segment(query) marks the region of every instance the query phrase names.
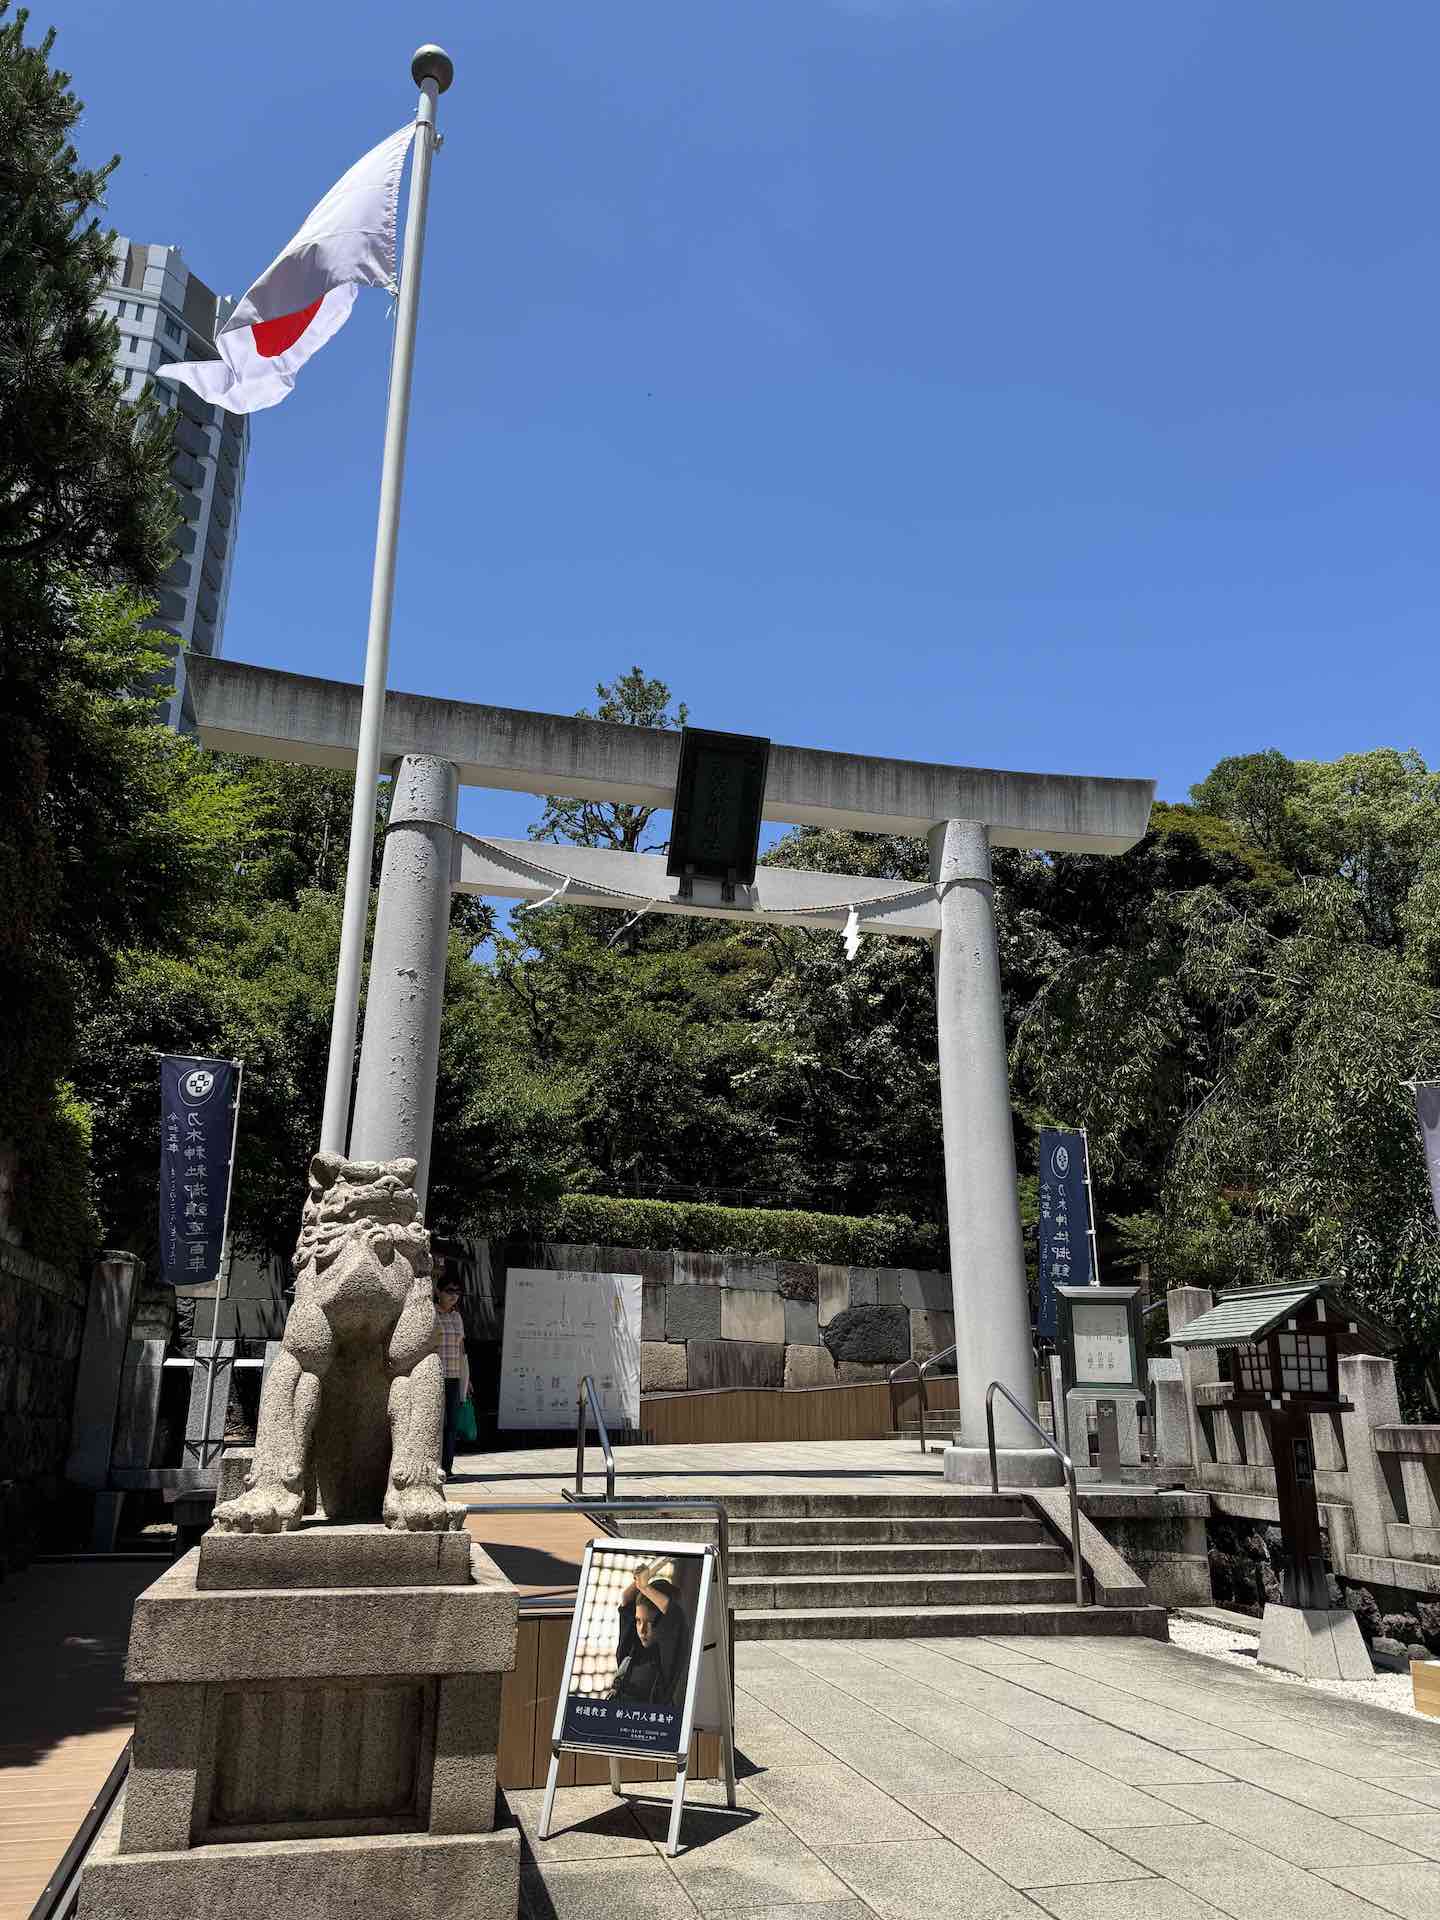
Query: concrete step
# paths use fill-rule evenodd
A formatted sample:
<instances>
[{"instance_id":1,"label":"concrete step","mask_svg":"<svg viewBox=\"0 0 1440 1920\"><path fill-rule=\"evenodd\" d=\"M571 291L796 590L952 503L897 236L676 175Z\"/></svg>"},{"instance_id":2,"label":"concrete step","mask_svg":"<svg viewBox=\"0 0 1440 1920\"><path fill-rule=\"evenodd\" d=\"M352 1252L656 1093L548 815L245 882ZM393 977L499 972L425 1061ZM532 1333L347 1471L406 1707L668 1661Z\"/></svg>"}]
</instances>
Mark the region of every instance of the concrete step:
<instances>
[{"instance_id":1,"label":"concrete step","mask_svg":"<svg viewBox=\"0 0 1440 1920\"><path fill-rule=\"evenodd\" d=\"M1004 1519L1026 1518L1030 1512L1022 1496L1015 1494L916 1492L818 1494L798 1492L726 1495L724 1504L731 1520L792 1517L921 1519L927 1518Z\"/></svg>"},{"instance_id":2,"label":"concrete step","mask_svg":"<svg viewBox=\"0 0 1440 1920\"><path fill-rule=\"evenodd\" d=\"M1059 1547L1051 1544L895 1545L887 1544L822 1544L806 1540L780 1547L731 1547L729 1562L731 1579L828 1575L869 1578L891 1574L937 1574L1069 1573L1069 1561Z\"/></svg>"},{"instance_id":3,"label":"concrete step","mask_svg":"<svg viewBox=\"0 0 1440 1920\"><path fill-rule=\"evenodd\" d=\"M857 1608L839 1607L786 1610L737 1610L734 1616L736 1641L800 1639L1047 1635L1069 1634L1139 1636L1163 1640L1168 1637L1165 1608L1157 1606L1117 1607L1077 1606L1067 1605L935 1606Z\"/></svg>"},{"instance_id":4,"label":"concrete step","mask_svg":"<svg viewBox=\"0 0 1440 1920\"><path fill-rule=\"evenodd\" d=\"M731 1576L729 1589L732 1606L741 1611L853 1608L889 1612L908 1604L918 1608L971 1605L996 1607L1073 1601L1073 1577L1068 1573L906 1573L859 1576L847 1572L836 1575L792 1576L757 1579Z\"/></svg>"},{"instance_id":5,"label":"concrete step","mask_svg":"<svg viewBox=\"0 0 1440 1920\"><path fill-rule=\"evenodd\" d=\"M896 1545L1039 1545L1049 1540L1042 1522L1032 1518L869 1517L855 1519L798 1515L755 1519L732 1519L728 1530L732 1547L887 1544Z\"/></svg>"}]
</instances>

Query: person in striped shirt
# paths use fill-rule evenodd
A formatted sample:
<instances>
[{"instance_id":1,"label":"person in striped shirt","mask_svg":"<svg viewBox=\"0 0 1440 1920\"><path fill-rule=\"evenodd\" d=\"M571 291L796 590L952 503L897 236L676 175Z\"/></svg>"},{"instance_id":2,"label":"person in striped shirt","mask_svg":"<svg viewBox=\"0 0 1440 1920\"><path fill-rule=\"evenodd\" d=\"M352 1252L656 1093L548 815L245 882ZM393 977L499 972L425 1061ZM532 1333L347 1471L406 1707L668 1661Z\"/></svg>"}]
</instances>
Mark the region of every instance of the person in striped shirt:
<instances>
[{"instance_id":1,"label":"person in striped shirt","mask_svg":"<svg viewBox=\"0 0 1440 1920\"><path fill-rule=\"evenodd\" d=\"M460 1405L470 1394L470 1372L462 1317L459 1311L460 1289L452 1280L444 1279L436 1286L435 1301L440 1332L440 1350L445 1378L445 1400L442 1465L447 1478L451 1473L455 1456Z\"/></svg>"}]
</instances>

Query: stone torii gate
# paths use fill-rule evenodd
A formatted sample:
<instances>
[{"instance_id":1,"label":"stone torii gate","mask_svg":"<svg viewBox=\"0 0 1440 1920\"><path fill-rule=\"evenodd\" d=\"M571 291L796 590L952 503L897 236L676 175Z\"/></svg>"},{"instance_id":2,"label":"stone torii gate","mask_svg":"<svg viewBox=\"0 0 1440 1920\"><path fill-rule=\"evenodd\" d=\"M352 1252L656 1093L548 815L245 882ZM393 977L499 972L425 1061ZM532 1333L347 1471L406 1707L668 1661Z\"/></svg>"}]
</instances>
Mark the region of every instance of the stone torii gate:
<instances>
[{"instance_id":1,"label":"stone torii gate","mask_svg":"<svg viewBox=\"0 0 1440 1920\"><path fill-rule=\"evenodd\" d=\"M927 837L933 884L914 888L862 877L764 867L727 902L718 883L696 878L686 899L660 857L464 835L455 828L459 785L671 808L681 747L678 733L390 692L387 701L381 762L394 772L349 1151L354 1159L416 1158L423 1205L433 1122L450 896L453 890L538 902L563 887L570 903L838 928L855 912L860 931L929 940L935 951L941 1101L961 1427L944 1460L948 1480L988 1482L984 1395L996 1379L1035 1413L1031 1338L1018 1199L990 859L991 846L1105 855L1126 851L1147 831L1153 781L1011 773L772 745L762 815L779 823ZM188 671L201 742L209 748L315 766L354 769L361 687L195 655ZM1006 1484L1042 1484L1058 1476L1058 1464L1000 1401L995 1423Z\"/></svg>"}]
</instances>

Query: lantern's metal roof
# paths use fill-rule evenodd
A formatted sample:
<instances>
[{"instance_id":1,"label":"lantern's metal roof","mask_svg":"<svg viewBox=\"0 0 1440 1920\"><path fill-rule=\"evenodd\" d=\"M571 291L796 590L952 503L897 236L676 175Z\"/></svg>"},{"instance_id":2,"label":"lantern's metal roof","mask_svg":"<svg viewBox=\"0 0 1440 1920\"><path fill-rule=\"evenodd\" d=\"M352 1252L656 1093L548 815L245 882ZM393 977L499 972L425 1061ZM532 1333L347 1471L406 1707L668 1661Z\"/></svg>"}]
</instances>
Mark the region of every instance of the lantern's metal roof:
<instances>
[{"instance_id":1,"label":"lantern's metal roof","mask_svg":"<svg viewBox=\"0 0 1440 1920\"><path fill-rule=\"evenodd\" d=\"M1180 1333L1170 1336L1171 1347L1226 1348L1259 1340L1312 1303L1319 1303L1316 1317L1331 1324L1342 1352L1385 1352L1395 1344L1387 1330L1346 1303L1326 1281L1301 1284L1234 1289L1222 1294L1213 1307L1189 1323Z\"/></svg>"}]
</instances>

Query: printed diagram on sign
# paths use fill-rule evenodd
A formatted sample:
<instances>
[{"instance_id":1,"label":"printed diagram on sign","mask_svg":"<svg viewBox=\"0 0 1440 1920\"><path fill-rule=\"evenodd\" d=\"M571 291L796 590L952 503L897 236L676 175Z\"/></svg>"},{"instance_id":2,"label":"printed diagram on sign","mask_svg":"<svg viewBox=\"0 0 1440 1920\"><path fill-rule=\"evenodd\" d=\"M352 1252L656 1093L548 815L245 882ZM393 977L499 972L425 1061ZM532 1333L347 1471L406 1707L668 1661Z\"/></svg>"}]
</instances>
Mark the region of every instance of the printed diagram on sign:
<instances>
[{"instance_id":1,"label":"printed diagram on sign","mask_svg":"<svg viewBox=\"0 0 1440 1920\"><path fill-rule=\"evenodd\" d=\"M550 1429L574 1425L579 1378L590 1374L608 1424L638 1426L641 1283L639 1275L513 1269L507 1277L499 1416L500 1427Z\"/></svg>"}]
</instances>

